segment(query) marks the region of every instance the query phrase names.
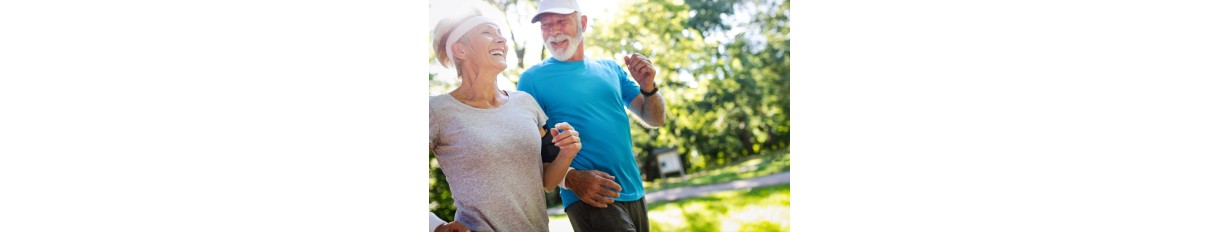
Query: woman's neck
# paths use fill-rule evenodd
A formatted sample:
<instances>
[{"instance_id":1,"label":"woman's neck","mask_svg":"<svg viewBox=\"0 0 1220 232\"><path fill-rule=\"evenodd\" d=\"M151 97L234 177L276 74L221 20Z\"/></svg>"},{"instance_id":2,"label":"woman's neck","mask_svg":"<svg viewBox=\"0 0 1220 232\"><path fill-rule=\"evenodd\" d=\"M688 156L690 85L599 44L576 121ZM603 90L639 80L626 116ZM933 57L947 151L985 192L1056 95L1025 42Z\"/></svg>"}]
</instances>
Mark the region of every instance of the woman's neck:
<instances>
[{"instance_id":1,"label":"woman's neck","mask_svg":"<svg viewBox=\"0 0 1220 232\"><path fill-rule=\"evenodd\" d=\"M451 92L451 95L462 102L475 107L486 108L493 108L499 106L507 96L504 96L497 86L496 76L492 75L471 75L477 77L471 78L461 77L462 83L458 88Z\"/></svg>"}]
</instances>

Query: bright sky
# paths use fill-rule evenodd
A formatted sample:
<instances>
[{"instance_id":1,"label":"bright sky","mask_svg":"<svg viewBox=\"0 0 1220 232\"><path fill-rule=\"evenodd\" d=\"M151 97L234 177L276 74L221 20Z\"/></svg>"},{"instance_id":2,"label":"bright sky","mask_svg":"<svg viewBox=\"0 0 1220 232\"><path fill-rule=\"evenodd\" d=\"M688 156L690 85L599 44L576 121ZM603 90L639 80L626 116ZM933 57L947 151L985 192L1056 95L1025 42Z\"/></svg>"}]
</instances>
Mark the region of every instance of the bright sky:
<instances>
[{"instance_id":1,"label":"bright sky","mask_svg":"<svg viewBox=\"0 0 1220 232\"><path fill-rule=\"evenodd\" d=\"M506 36L510 27L518 36L517 40L523 41L527 46L535 47L542 43L540 28L537 24L529 23L533 12L537 11L536 6L528 7L522 7L518 12L526 12L518 19L508 18L515 22L505 24L503 12L483 1L473 0L430 0L429 30L433 29L439 20L454 12L460 12L473 6L481 11L484 15L497 20ZM581 0L577 2L581 9L590 19L590 27L600 21L611 21L619 1L595 1ZM447 82L457 81L455 71L440 66L435 60L430 60L430 71L438 74L438 79ZM504 76L500 76L499 84L502 89L515 90L515 86ZM538 49L529 49L524 57L540 57ZM515 64L518 59L514 56L507 56L509 65ZM528 59L525 63L526 67L535 64L537 59ZM438 94L444 91L433 90L431 94ZM514 49L515 45L510 42L510 49Z\"/></svg>"}]
</instances>

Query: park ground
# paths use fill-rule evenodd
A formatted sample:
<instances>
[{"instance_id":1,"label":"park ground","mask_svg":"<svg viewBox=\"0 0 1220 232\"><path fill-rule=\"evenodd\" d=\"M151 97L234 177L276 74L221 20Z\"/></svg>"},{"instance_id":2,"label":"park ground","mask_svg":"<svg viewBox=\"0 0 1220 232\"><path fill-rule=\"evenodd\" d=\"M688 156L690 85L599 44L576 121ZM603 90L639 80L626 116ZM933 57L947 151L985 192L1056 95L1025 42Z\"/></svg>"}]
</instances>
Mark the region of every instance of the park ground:
<instances>
[{"instance_id":1,"label":"park ground","mask_svg":"<svg viewBox=\"0 0 1220 232\"><path fill-rule=\"evenodd\" d=\"M745 160L713 169L687 175L687 179L684 183L679 176L644 183L648 193L649 225L651 231L790 231L790 187L788 173L790 166L790 155L787 151L780 154L759 155ZM571 225L561 208L551 208L550 225L551 231L571 231Z\"/></svg>"}]
</instances>

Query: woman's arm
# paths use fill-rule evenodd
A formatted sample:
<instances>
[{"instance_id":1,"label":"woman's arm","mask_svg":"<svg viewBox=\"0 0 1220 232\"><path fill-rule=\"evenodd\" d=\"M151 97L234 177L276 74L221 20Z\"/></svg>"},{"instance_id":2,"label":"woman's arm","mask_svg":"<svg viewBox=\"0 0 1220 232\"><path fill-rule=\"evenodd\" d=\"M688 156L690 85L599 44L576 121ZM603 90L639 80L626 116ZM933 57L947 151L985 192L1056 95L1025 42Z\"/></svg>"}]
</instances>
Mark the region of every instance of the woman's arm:
<instances>
[{"instance_id":1,"label":"woman's arm","mask_svg":"<svg viewBox=\"0 0 1220 232\"><path fill-rule=\"evenodd\" d=\"M582 147L580 141L579 132L566 122L558 123L550 130L555 146L560 147L560 152L553 162L543 164L543 186L545 191L550 192L562 181L573 159ZM564 130L561 134L558 130Z\"/></svg>"},{"instance_id":2,"label":"woman's arm","mask_svg":"<svg viewBox=\"0 0 1220 232\"><path fill-rule=\"evenodd\" d=\"M436 229L440 227L445 224L447 223L441 219L437 216L436 217L435 213L430 212L429 223L429 227L430 227L429 231L437 231Z\"/></svg>"}]
</instances>

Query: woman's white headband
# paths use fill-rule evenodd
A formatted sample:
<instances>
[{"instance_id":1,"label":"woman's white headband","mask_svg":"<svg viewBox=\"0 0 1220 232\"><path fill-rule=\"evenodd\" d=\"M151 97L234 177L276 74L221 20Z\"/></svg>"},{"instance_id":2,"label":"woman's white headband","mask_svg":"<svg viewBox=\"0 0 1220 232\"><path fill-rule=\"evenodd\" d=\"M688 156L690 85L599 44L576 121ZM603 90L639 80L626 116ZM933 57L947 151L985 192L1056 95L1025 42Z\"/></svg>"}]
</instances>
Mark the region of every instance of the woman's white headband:
<instances>
[{"instance_id":1,"label":"woman's white headband","mask_svg":"<svg viewBox=\"0 0 1220 232\"><path fill-rule=\"evenodd\" d=\"M466 33L470 30L480 25L489 23L495 25L494 21L490 18L482 16L475 16L469 18L453 30L450 34L445 45L445 50L447 55L452 63L456 64L455 58L452 53L452 45L462 37Z\"/></svg>"}]
</instances>

